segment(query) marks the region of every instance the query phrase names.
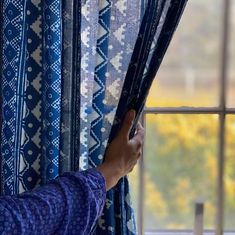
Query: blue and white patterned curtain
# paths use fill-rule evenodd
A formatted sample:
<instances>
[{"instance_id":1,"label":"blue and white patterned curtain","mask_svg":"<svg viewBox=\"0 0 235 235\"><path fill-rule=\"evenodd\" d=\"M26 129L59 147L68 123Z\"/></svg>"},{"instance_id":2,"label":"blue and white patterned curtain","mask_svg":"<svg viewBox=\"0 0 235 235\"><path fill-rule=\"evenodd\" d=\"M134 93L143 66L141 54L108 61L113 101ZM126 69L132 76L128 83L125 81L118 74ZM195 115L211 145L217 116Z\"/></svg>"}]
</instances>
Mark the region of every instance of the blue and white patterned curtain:
<instances>
[{"instance_id":1,"label":"blue and white patterned curtain","mask_svg":"<svg viewBox=\"0 0 235 235\"><path fill-rule=\"evenodd\" d=\"M43 184L67 171L74 170L84 170L102 164L106 148L118 132L124 115L128 109L133 108L137 111L136 123L144 105L148 92L186 4L186 0L23 0L1 0L0 67L1 87L1 194L10 195L32 189ZM108 192L104 211L94 230L94 234L136 234L133 212L131 208L128 182L127 178L123 178L116 187Z\"/></svg>"}]
</instances>

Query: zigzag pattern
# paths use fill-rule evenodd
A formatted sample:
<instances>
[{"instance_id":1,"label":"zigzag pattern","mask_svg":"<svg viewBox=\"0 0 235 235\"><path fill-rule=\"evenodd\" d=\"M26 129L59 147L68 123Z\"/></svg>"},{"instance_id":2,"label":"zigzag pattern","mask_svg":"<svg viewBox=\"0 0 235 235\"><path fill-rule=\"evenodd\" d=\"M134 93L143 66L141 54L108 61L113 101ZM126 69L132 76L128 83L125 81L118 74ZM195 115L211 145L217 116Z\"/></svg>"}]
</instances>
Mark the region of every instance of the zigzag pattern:
<instances>
[{"instance_id":1,"label":"zigzag pattern","mask_svg":"<svg viewBox=\"0 0 235 235\"><path fill-rule=\"evenodd\" d=\"M81 111L80 128L82 135L80 135L80 156L79 169L84 170L88 169L88 164L89 148L97 142L90 138L90 132L92 117L93 108L92 107L92 99L93 89L97 89L94 86L94 74L96 63L96 57L97 31L97 25L99 14L99 12L97 11L99 4L98 0L88 0L86 1L82 1L82 7L81 11L82 15L81 20L81 32L83 32L81 35L81 96L80 103Z\"/></svg>"},{"instance_id":2,"label":"zigzag pattern","mask_svg":"<svg viewBox=\"0 0 235 235\"><path fill-rule=\"evenodd\" d=\"M20 183L19 188L19 192L27 191L32 189L41 182L41 178L39 169L40 167L39 163L41 158L41 96L42 65L42 30L41 26L42 22L41 13L41 4L36 4L33 2L29 1L27 5L27 21L29 25L27 32L27 47L28 55L26 63L27 72L24 102L23 127L21 137L20 166L19 179Z\"/></svg>"},{"instance_id":3,"label":"zigzag pattern","mask_svg":"<svg viewBox=\"0 0 235 235\"><path fill-rule=\"evenodd\" d=\"M61 29L61 18L62 14L61 9L61 2L57 0L45 0L43 5L44 19L44 45L45 49L43 52L43 58L44 63L43 66L44 74L42 86L43 96L43 129L42 133L43 149L43 184L49 180L53 179L59 175L59 169L58 160L60 145L60 123L61 101L61 51L62 43L61 38L62 34Z\"/></svg>"},{"instance_id":4,"label":"zigzag pattern","mask_svg":"<svg viewBox=\"0 0 235 235\"><path fill-rule=\"evenodd\" d=\"M135 104L139 112L143 106L147 92L163 57L168 44L182 12L186 0L139 0L135 1L127 0L85 0L79 1L43 0L2 0L4 14L3 31L3 57L2 92L3 96L2 151L2 163L4 171L2 177L2 189L4 193L9 195L31 189L54 178L65 171L77 169L79 159L79 169L84 170L99 165L103 160L106 148L109 143L115 136L119 130L124 113L130 106L132 100L137 100ZM131 207L128 182L127 178L123 178L113 190L107 194L106 204L102 215L94 229L94 234L124 234L131 235L136 234L133 211ZM139 23L143 25L138 36ZM147 9L145 17L141 14ZM81 30L81 42L78 35ZM79 98L79 88L82 94ZM81 3L81 20L80 17L80 7ZM133 74L139 75L133 78Z\"/></svg>"},{"instance_id":5,"label":"zigzag pattern","mask_svg":"<svg viewBox=\"0 0 235 235\"><path fill-rule=\"evenodd\" d=\"M3 115L2 136L3 166L5 170L2 188L5 194L13 194L34 188L36 185L41 183L41 178L44 178L44 182L57 176L58 174L58 163L60 135L60 118L61 94L60 90L61 78L60 72L61 66L61 52L60 48L61 42L61 21L60 2L57 0L46 0L43 5L41 0L20 1L14 0L3 0L4 19L3 58L3 71L2 88L4 92L3 101L4 111ZM44 38L42 38L42 19L44 22ZM45 48L42 55L42 49L43 39ZM43 163L43 168L40 168L41 159ZM45 11L45 18L41 17Z\"/></svg>"},{"instance_id":6,"label":"zigzag pattern","mask_svg":"<svg viewBox=\"0 0 235 235\"><path fill-rule=\"evenodd\" d=\"M2 138L2 163L4 171L2 189L3 193L9 195L18 193L18 187L14 187L18 184L15 178L18 174L18 169L19 149L16 148L19 142L17 131L17 111L22 108L21 105L22 97L21 90L21 82L24 83L24 77L21 77L23 81L19 81L18 79L20 71L19 64L21 60L21 55L24 55L22 44L22 36L24 32L24 27L23 23L25 6L23 1L12 1L8 0L3 2L3 12L5 12L4 16L3 29L3 70L2 79L3 103L4 111L3 109ZM16 98L15 91L18 91L19 98Z\"/></svg>"},{"instance_id":7,"label":"zigzag pattern","mask_svg":"<svg viewBox=\"0 0 235 235\"><path fill-rule=\"evenodd\" d=\"M93 144L89 151L89 157L96 166L100 164L101 162L99 158L102 141L97 141L102 139L102 134L101 130L102 126L104 105L103 102L105 95L106 79L105 75L107 71L107 67L108 59L107 57L110 32L109 28L110 24L111 11L112 3L110 0L104 0L100 1L99 10L98 31L98 35L96 49L96 62L94 82L94 87L99 89L93 90L93 100L92 104L93 110L93 117L96 116L96 118L92 121L91 126L91 130L90 135L93 141L96 141L96 144ZM92 164L91 167L95 167Z\"/></svg>"},{"instance_id":8,"label":"zigzag pattern","mask_svg":"<svg viewBox=\"0 0 235 235\"><path fill-rule=\"evenodd\" d=\"M103 159L104 153L107 146L110 133L113 123L119 99L130 59L132 54L138 31L135 29L139 27L138 15L140 15L140 1L129 5L130 9L127 10L127 0L119 0L117 1L112 1L112 6L108 16L109 16L109 26L105 21L103 13L107 14L109 5L107 1L100 1L105 8L100 10L99 29L99 38L97 41L97 63L93 97L93 117L90 141L91 141L89 153L90 153L89 162L91 167L101 163ZM123 224L120 220L120 216L116 216L116 223L113 222L114 210L113 196L107 194L107 200L111 203L107 203L103 215L98 221L97 234L104 234L108 231L112 234L118 233L121 228L119 228L118 224ZM129 225L127 229L130 234L135 234L135 225L129 202L126 208L130 216L124 223ZM119 192L123 198L130 198L123 192Z\"/></svg>"},{"instance_id":9,"label":"zigzag pattern","mask_svg":"<svg viewBox=\"0 0 235 235\"><path fill-rule=\"evenodd\" d=\"M62 55L61 93L62 100L61 105L61 112L60 135L60 145L59 168L59 175L69 171L74 170L75 154L74 154L72 133L74 132L72 121L72 106L74 98L72 94L73 94L73 86L74 82L73 71L74 70L73 65L74 58L73 55L73 47L74 35L73 30L71 30L76 23L74 15L74 11L76 11L73 1L62 1L62 23L63 21L62 34L63 41L62 50Z\"/></svg>"}]
</instances>

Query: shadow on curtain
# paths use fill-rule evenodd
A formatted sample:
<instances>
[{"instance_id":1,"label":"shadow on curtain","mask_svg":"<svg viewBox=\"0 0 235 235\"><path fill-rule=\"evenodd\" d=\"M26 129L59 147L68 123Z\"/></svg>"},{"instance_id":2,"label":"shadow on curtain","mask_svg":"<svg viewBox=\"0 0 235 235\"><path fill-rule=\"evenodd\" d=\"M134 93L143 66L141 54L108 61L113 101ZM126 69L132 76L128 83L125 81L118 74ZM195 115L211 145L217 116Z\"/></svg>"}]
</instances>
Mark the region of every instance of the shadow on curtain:
<instances>
[{"instance_id":1,"label":"shadow on curtain","mask_svg":"<svg viewBox=\"0 0 235 235\"><path fill-rule=\"evenodd\" d=\"M69 0L1 0L1 7L1 62L1 194L10 195L30 190L51 180L67 171L76 170L85 170L101 164L104 158L105 150L117 133L127 110L134 108L137 113L135 124L131 133L133 135L136 124L143 108L148 92L179 21L187 0L85 0L81 1ZM134 216L131 207L128 182L127 178L122 178L117 186L108 192L104 211L94 230L93 234L136 234Z\"/></svg>"}]
</instances>

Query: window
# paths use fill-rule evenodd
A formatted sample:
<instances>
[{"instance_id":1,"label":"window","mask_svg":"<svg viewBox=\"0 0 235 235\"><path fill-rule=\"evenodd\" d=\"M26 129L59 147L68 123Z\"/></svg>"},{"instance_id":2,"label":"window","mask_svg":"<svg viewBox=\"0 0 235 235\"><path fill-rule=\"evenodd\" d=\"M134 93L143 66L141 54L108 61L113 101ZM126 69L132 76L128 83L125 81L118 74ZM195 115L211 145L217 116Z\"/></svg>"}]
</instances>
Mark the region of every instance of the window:
<instances>
[{"instance_id":1,"label":"window","mask_svg":"<svg viewBox=\"0 0 235 235\"><path fill-rule=\"evenodd\" d=\"M184 15L150 92L142 118L146 133L144 152L143 158L130 176L130 181L132 185L132 197L137 216L139 234L157 235L184 234L192 234L194 224L195 202L202 202L204 206L204 228L207 234L222 235L222 230L227 231L223 234L235 234L235 99L235 1L223 0L199 0L197 1L189 1Z\"/></svg>"}]
</instances>

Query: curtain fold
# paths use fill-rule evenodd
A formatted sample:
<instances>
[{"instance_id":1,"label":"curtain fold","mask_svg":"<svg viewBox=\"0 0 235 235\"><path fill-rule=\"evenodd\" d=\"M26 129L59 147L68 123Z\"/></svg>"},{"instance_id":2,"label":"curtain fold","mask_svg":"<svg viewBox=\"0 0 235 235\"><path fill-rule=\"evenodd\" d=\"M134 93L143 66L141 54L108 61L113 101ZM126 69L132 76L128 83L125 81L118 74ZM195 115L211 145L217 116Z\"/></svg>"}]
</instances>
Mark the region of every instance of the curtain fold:
<instances>
[{"instance_id":1,"label":"curtain fold","mask_svg":"<svg viewBox=\"0 0 235 235\"><path fill-rule=\"evenodd\" d=\"M42 67L43 71L42 88L42 118L43 122L42 135L42 169L43 183L45 183L59 175L59 166L60 136L61 108L61 83L62 47L62 24L61 20L62 16L62 2L56 1L45 0L42 8L43 16L42 27L43 33Z\"/></svg>"},{"instance_id":2,"label":"curtain fold","mask_svg":"<svg viewBox=\"0 0 235 235\"><path fill-rule=\"evenodd\" d=\"M62 2L62 56L62 63L61 67L62 75L62 92L61 105L62 109L61 114L61 126L59 167L60 174L61 174L67 171L76 170L79 168L80 150L80 124L79 120L80 112L80 95L81 91L80 84L81 80L80 78L82 74L80 74L81 66L81 22L81 4L77 1L66 1L68 0Z\"/></svg>"},{"instance_id":3,"label":"curtain fold","mask_svg":"<svg viewBox=\"0 0 235 235\"><path fill-rule=\"evenodd\" d=\"M64 173L64 172L72 170L72 166L74 165L74 159L71 157L75 155L73 154L72 139L72 108L73 80L73 67L74 69L73 62L74 58L73 51L73 38L74 40L73 30L75 18L74 13L74 8L76 7L72 1L63 1L62 4L62 54L63 52L62 61L62 67L61 90L62 94L61 105L61 117L60 130L61 128L60 139L63 141L60 141L59 171L60 175Z\"/></svg>"},{"instance_id":4,"label":"curtain fold","mask_svg":"<svg viewBox=\"0 0 235 235\"><path fill-rule=\"evenodd\" d=\"M103 162L106 149L118 132L125 114L131 108L135 109L137 114L130 138L133 136L137 122L144 106L147 95L153 81L185 7L187 0L52 0L2 0L0 4L2 14L0 47L1 63L1 166L1 193L7 195L15 194L32 189L51 180L67 171L76 170L84 170L95 167ZM135 221L130 199L128 178L124 176L113 189L108 192L105 207L102 215L93 229L93 234L118 234L129 235L136 234Z\"/></svg>"},{"instance_id":5,"label":"curtain fold","mask_svg":"<svg viewBox=\"0 0 235 235\"><path fill-rule=\"evenodd\" d=\"M2 110L2 155L3 179L2 183L6 194L19 193L19 184L21 182L19 175L20 148L21 142L17 134L20 128L22 128L22 111L23 91L25 83L25 78L26 74L21 72L24 70L26 60L25 49L26 42L25 34L26 26L24 22L27 16L26 11L26 3L19 1L19 5L15 6L11 3L7 4L3 1L2 5L4 14L4 19L2 24L3 28L2 57L3 64L2 69L1 85L2 91L2 101L3 105ZM21 120L18 124L17 120ZM19 77L22 79L19 81Z\"/></svg>"}]
</instances>

